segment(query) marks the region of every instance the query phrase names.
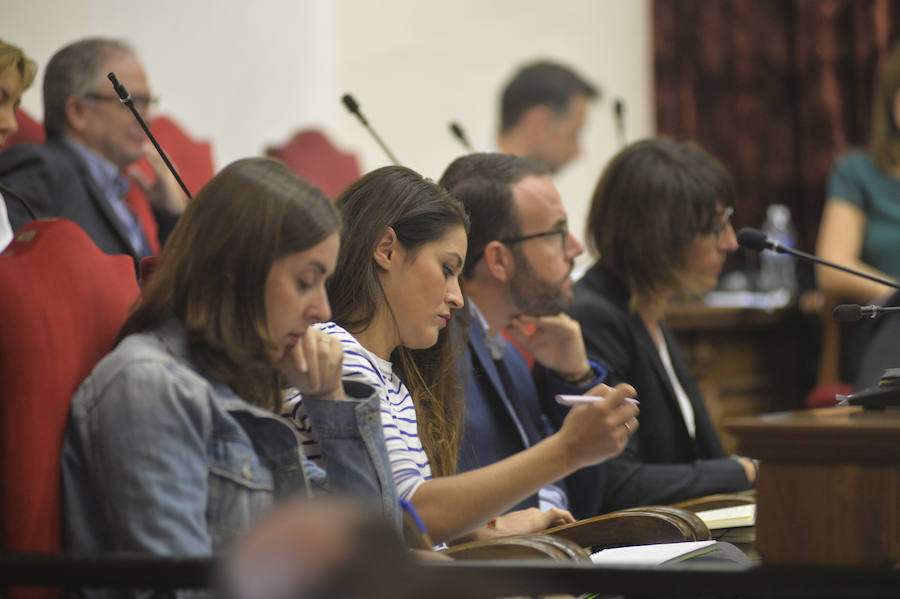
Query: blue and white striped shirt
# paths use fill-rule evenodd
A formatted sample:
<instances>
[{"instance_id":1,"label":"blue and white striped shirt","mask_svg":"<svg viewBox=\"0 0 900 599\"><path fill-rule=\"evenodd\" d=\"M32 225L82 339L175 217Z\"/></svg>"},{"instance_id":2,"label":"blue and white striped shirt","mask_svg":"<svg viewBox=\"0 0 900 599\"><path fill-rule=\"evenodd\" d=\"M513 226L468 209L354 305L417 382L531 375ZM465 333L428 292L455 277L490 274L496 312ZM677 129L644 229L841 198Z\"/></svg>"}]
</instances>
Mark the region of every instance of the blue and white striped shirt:
<instances>
[{"instance_id":1,"label":"blue and white striped shirt","mask_svg":"<svg viewBox=\"0 0 900 599\"><path fill-rule=\"evenodd\" d=\"M392 364L366 349L346 330L334 323L320 323L312 326L339 339L344 349L343 375L344 379L364 382L376 389L380 394L382 425L394 479L399 497L406 500L410 499L420 484L432 478L430 464L419 439L417 429L417 416L411 396L402 381L393 373ZM302 395L295 389L286 390L284 414L294 423L304 441L302 446L305 456L316 462L321 462L321 455L307 416L302 404Z\"/></svg>"}]
</instances>

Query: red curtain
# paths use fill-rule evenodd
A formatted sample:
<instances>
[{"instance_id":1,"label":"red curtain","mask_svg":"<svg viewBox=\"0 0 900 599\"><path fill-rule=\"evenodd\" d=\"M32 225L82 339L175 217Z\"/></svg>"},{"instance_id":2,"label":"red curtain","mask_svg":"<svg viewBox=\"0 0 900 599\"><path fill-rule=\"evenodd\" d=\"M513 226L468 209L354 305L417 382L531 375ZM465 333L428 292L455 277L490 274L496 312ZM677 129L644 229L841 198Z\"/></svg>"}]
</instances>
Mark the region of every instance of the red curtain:
<instances>
[{"instance_id":1,"label":"red curtain","mask_svg":"<svg viewBox=\"0 0 900 599\"><path fill-rule=\"evenodd\" d=\"M694 139L722 160L734 175L740 197L734 225L758 227L764 219L767 205L781 202L791 207L801 249L812 251L824 201L827 173L834 159L853 145L867 144L874 83L882 60L893 41L900 40L900 0L655 0L653 7L657 132L680 139Z\"/></svg>"}]
</instances>

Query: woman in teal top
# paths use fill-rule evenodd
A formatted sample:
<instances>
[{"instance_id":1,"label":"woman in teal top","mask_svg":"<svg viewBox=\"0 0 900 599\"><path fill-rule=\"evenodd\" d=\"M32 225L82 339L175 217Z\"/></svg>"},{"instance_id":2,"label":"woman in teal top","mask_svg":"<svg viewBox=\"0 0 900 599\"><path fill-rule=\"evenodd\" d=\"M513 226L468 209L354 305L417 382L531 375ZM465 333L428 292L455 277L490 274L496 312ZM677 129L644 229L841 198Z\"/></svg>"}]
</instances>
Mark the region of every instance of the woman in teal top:
<instances>
[{"instance_id":1,"label":"woman in teal top","mask_svg":"<svg viewBox=\"0 0 900 599\"><path fill-rule=\"evenodd\" d=\"M900 43L896 43L888 56L876 92L873 110L872 134L868 151L853 151L840 158L833 168L828 182L828 198L821 221L817 244L817 254L821 257L876 276L893 280L900 278ZM891 294L891 288L829 268L819 267L816 274L821 288L854 302L871 303Z\"/></svg>"}]
</instances>

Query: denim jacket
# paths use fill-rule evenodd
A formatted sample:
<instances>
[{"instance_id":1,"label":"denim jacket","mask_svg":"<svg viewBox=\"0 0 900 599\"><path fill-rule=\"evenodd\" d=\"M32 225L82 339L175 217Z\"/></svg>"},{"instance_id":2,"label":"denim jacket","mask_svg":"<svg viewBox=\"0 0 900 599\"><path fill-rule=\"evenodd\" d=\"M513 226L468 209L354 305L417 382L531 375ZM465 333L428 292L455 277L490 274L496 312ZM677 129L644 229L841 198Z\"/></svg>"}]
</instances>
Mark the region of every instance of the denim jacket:
<instances>
[{"instance_id":1,"label":"denim jacket","mask_svg":"<svg viewBox=\"0 0 900 599\"><path fill-rule=\"evenodd\" d=\"M351 400L309 399L308 407L322 446L327 472L304 458L294 428L276 414L242 400L225 384L205 377L193 367L187 355L184 326L173 319L156 331L129 336L98 364L73 397L62 454L63 516L66 551L79 553L136 552L162 555L203 556L217 553L278 501L294 496L310 496L325 490L357 497L381 512L399 531L400 515L381 428L378 395L369 387L347 388Z\"/></svg>"}]
</instances>

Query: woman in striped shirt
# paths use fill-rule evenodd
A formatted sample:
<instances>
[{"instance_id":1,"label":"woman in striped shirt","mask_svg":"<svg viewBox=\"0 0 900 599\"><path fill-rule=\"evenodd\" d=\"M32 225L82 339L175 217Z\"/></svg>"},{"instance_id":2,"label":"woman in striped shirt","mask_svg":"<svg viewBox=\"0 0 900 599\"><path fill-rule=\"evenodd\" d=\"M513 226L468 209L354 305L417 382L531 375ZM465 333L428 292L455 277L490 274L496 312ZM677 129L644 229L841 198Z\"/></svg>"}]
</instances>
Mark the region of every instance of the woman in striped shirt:
<instances>
[{"instance_id":1,"label":"woman in striped shirt","mask_svg":"<svg viewBox=\"0 0 900 599\"><path fill-rule=\"evenodd\" d=\"M465 345L467 326L455 314L464 302L459 279L466 256L468 219L461 204L436 184L403 167L384 167L368 174L350 186L338 200L343 222L343 241L334 275L327 287L335 321L314 326L340 339L344 349L344 379L363 381L381 390L382 424L398 495L414 504L434 541L454 540L470 533L476 538L498 534L486 526L489 521L508 534L537 532L550 526L574 521L569 512L556 508L542 512L535 508L498 516L545 485L571 473L572 447L580 442L572 434L563 439L558 434L514 456L481 469L455 474L463 402L458 368ZM286 402L293 421L307 435L306 456L317 459L316 439L304 416L301 397L295 393Z\"/></svg>"}]
</instances>

